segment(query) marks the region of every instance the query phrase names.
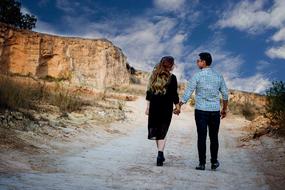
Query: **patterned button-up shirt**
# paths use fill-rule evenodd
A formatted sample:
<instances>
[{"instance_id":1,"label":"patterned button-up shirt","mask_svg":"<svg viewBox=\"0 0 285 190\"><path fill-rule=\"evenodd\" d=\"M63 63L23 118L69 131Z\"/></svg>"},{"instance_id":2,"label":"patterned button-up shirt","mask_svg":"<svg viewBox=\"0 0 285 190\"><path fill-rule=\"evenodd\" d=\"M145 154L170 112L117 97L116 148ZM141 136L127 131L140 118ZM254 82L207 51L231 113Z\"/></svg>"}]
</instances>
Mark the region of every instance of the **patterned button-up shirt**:
<instances>
[{"instance_id":1,"label":"patterned button-up shirt","mask_svg":"<svg viewBox=\"0 0 285 190\"><path fill-rule=\"evenodd\" d=\"M182 101L184 103L186 103L189 99L194 91L195 89L195 109L201 110L204 111L219 111L220 109L220 92L222 95L223 100L228 100L228 90L224 80L223 76L211 68L207 67L209 68L204 68L199 72L194 75L189 82L183 96Z\"/></svg>"}]
</instances>

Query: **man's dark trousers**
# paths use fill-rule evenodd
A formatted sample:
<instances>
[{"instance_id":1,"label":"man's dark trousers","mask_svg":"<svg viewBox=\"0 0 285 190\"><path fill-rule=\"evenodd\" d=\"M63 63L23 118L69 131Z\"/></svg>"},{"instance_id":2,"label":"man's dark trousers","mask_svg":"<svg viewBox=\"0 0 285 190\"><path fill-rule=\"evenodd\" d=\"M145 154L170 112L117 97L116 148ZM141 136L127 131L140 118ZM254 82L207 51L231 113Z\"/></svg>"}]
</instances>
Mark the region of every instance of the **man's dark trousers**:
<instances>
[{"instance_id":1,"label":"man's dark trousers","mask_svg":"<svg viewBox=\"0 0 285 190\"><path fill-rule=\"evenodd\" d=\"M207 128L209 128L210 145L211 159L211 163L216 163L217 161L218 151L219 145L218 136L220 121L220 111L204 111L195 109L195 118L198 136L198 144L197 142L198 148L199 158L200 164L206 164L206 146L207 132Z\"/></svg>"}]
</instances>

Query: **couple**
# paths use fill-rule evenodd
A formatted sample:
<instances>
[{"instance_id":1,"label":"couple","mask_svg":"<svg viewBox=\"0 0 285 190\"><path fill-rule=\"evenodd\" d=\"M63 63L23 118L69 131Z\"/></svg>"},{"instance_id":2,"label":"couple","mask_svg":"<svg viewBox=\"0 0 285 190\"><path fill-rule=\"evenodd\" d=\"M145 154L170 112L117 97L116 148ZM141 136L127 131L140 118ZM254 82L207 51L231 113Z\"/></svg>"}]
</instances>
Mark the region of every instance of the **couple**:
<instances>
[{"instance_id":1,"label":"couple","mask_svg":"<svg viewBox=\"0 0 285 190\"><path fill-rule=\"evenodd\" d=\"M228 102L228 91L222 75L221 75L210 67L212 60L211 54L207 52L203 52L199 54L199 58L197 61L197 66L199 67L200 71L193 76L189 82L183 96L182 101L179 102L179 98L177 90L177 81L176 76L170 73L174 67L174 58L170 56L163 57L158 65L154 69L150 78L146 94L147 106L146 111L146 115L148 115L148 139L156 141L158 151L157 162L157 166L162 166L165 160L163 152L164 151L166 139L165 139L171 120L173 113L179 115L182 105L188 101L194 91L195 91L195 116L198 138L198 142L199 165L195 168L198 170L205 170L206 158L206 148L207 128L209 129L211 160L211 169L214 170L220 166L217 158L219 145L218 138L220 119L226 117L227 106ZM220 112L220 93L222 94L223 102L222 110ZM173 111L173 104L175 104L175 108Z\"/></svg>"}]
</instances>

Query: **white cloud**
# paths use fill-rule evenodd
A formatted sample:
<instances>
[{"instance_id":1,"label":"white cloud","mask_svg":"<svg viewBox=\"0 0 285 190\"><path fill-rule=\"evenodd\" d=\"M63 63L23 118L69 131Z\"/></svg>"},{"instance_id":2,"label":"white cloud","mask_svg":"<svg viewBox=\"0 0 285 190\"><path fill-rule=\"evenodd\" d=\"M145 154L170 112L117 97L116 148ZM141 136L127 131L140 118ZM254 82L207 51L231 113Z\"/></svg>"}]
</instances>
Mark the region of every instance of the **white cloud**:
<instances>
[{"instance_id":1,"label":"white cloud","mask_svg":"<svg viewBox=\"0 0 285 190\"><path fill-rule=\"evenodd\" d=\"M283 0L275 0L274 3L274 5L268 10L266 10L270 12L271 19L270 17L270 26L278 28L283 27L285 23L285 1Z\"/></svg>"},{"instance_id":2,"label":"white cloud","mask_svg":"<svg viewBox=\"0 0 285 190\"><path fill-rule=\"evenodd\" d=\"M285 27L284 27L281 29L276 33L272 36L272 40L277 42L281 41L285 41Z\"/></svg>"},{"instance_id":3,"label":"white cloud","mask_svg":"<svg viewBox=\"0 0 285 190\"><path fill-rule=\"evenodd\" d=\"M221 18L216 24L218 26L222 28L230 27L253 34L257 34L265 31L269 29L279 30L271 38L274 42L278 42L282 41L284 44L285 40L285 0L275 0L271 7L268 7L268 2L272 2L267 0L256 0L254 1L246 0L239 3L225 11ZM278 58L285 59L285 44L278 47L271 47L264 53L271 58Z\"/></svg>"},{"instance_id":4,"label":"white cloud","mask_svg":"<svg viewBox=\"0 0 285 190\"><path fill-rule=\"evenodd\" d=\"M266 53L270 58L280 58L285 59L285 43L283 46L277 47L273 47L267 50Z\"/></svg>"},{"instance_id":5,"label":"white cloud","mask_svg":"<svg viewBox=\"0 0 285 190\"><path fill-rule=\"evenodd\" d=\"M285 21L285 0L275 0L275 1L271 8L265 9L265 5L267 4L268 0L259 0L251 1L247 0L236 4L236 5L229 9L224 12L221 19L217 23L221 28L232 27L236 28L240 30L245 31L250 33L261 32L266 28L279 28L283 26Z\"/></svg>"},{"instance_id":6,"label":"white cloud","mask_svg":"<svg viewBox=\"0 0 285 190\"><path fill-rule=\"evenodd\" d=\"M223 52L219 51L214 53L215 63L218 63L213 67L216 69L220 71L223 75L228 86L228 88L233 89L251 92L260 93L267 89L270 84L271 84L270 80L265 74L261 73L256 73L253 75L247 77L243 76L242 77L242 73L241 68L243 64L245 64L243 59L239 56L235 56L228 52Z\"/></svg>"},{"instance_id":7,"label":"white cloud","mask_svg":"<svg viewBox=\"0 0 285 190\"><path fill-rule=\"evenodd\" d=\"M264 75L260 73L258 73L254 75L249 77L241 78L237 78L234 80L227 78L227 76L225 76L225 80L226 80L228 86L232 89L244 91L259 93L263 93L271 84L270 80L268 78L264 77Z\"/></svg>"},{"instance_id":8,"label":"white cloud","mask_svg":"<svg viewBox=\"0 0 285 190\"><path fill-rule=\"evenodd\" d=\"M237 55L233 55L229 52L216 49L213 53L214 63L213 67L222 73L228 86L228 88L233 89L251 92L260 93L267 89L270 84L270 81L268 77L267 77L262 73L256 73L253 75L247 77L243 76L242 70L241 69L245 62L241 56Z\"/></svg>"},{"instance_id":9,"label":"white cloud","mask_svg":"<svg viewBox=\"0 0 285 190\"><path fill-rule=\"evenodd\" d=\"M157 8L168 11L174 11L178 10L182 8L186 0L154 0L154 4Z\"/></svg>"},{"instance_id":10,"label":"white cloud","mask_svg":"<svg viewBox=\"0 0 285 190\"><path fill-rule=\"evenodd\" d=\"M183 43L185 39L186 34L177 32L177 35L176 32L177 20L165 17L160 17L160 20L154 23L148 20L137 20L135 25L127 29L124 33L113 37L111 40L112 41L120 46L128 56L129 62L136 67L140 69L145 69L150 70L154 64L158 62L161 57L165 55L171 55L175 57L180 57L184 48Z\"/></svg>"}]
</instances>

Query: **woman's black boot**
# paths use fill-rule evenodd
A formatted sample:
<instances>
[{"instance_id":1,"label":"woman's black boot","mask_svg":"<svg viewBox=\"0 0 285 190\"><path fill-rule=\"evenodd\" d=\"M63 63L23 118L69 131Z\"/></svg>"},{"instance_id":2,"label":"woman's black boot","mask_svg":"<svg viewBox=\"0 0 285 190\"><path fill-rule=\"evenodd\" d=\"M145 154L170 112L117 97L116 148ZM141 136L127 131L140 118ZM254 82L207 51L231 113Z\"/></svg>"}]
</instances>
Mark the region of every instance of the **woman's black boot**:
<instances>
[{"instance_id":1,"label":"woman's black boot","mask_svg":"<svg viewBox=\"0 0 285 190\"><path fill-rule=\"evenodd\" d=\"M162 151L158 151L157 162L157 166L163 166L163 163L165 160L164 156Z\"/></svg>"}]
</instances>

